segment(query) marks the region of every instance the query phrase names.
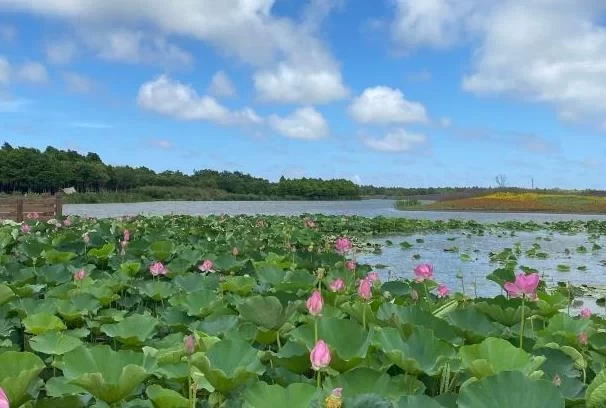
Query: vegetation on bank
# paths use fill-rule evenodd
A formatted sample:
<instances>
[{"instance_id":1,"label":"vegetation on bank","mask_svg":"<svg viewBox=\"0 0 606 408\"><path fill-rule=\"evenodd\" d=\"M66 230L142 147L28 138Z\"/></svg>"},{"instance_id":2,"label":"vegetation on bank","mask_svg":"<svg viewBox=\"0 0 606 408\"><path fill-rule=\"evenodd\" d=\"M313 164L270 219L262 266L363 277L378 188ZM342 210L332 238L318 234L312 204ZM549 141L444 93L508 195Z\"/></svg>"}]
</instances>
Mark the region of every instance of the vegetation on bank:
<instances>
[{"instance_id":1,"label":"vegetation on bank","mask_svg":"<svg viewBox=\"0 0 606 408\"><path fill-rule=\"evenodd\" d=\"M356 261L365 236L393 231L414 232L464 229L479 235L493 228L530 229L545 227L556 230L606 232L606 223L576 221L545 224L511 222L493 227L469 221L433 221L360 217L171 216L95 220L72 218L55 223L29 221L23 225L8 223L0 226L0 349L0 375L0 403L7 407L218 408L244 407L389 408L562 408L566 406L597 408L606 405L606 376L605 319L585 309L580 317L564 312L575 298L571 287L548 288L535 271L522 272L512 251L492 258L495 270L487 277L507 293L493 298L470 298L440 283L444 277L457 271L434 271L430 264L419 265L407 278L391 281Z\"/></svg>"},{"instance_id":2,"label":"vegetation on bank","mask_svg":"<svg viewBox=\"0 0 606 408\"><path fill-rule=\"evenodd\" d=\"M492 194L466 198L440 201L422 205L409 205L409 202L403 201L396 202L396 208L402 210L442 210L465 211L492 211L515 212L589 213L594 214L606 213L606 197L595 195L567 194L554 194L531 192L497 192Z\"/></svg>"}]
</instances>

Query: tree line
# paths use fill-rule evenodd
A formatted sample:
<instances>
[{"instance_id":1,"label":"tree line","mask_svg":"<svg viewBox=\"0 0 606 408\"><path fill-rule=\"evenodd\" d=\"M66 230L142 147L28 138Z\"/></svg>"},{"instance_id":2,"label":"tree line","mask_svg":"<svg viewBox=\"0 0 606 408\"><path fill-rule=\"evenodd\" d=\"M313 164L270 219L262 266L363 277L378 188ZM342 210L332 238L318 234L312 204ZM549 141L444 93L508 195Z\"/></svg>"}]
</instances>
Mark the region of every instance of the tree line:
<instances>
[{"instance_id":1,"label":"tree line","mask_svg":"<svg viewBox=\"0 0 606 408\"><path fill-rule=\"evenodd\" d=\"M12 146L5 142L0 149L0 192L9 194L18 193L54 193L66 187L73 187L80 193L125 193L130 192L145 193L151 196L155 193L181 189L196 197L195 190L205 190L217 193L204 196L226 198L228 194L251 198L340 199L356 199L361 197L361 188L350 180L342 179L327 180L311 178L288 179L283 177L277 182L273 182L236 171L197 170L190 175L177 171L156 172L146 167L116 166L105 164L97 154L92 152L84 155L72 150L62 150L49 146L43 151L33 148Z\"/></svg>"}]
</instances>

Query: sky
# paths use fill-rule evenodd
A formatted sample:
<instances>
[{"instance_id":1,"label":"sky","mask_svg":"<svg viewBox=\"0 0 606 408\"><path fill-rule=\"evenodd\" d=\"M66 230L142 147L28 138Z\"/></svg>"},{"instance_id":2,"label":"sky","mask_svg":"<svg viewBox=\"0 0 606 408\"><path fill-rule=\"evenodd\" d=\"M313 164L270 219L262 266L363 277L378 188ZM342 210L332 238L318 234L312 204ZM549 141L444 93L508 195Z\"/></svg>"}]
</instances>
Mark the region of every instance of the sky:
<instances>
[{"instance_id":1,"label":"sky","mask_svg":"<svg viewBox=\"0 0 606 408\"><path fill-rule=\"evenodd\" d=\"M282 177L348 178L359 184L390 186L494 186L496 175L505 175L509 186L606 189L606 1L595 0L173 0L0 0L0 142L43 149L47 146L98 153L106 163L191 172L197 169L237 170L274 180Z\"/></svg>"}]
</instances>

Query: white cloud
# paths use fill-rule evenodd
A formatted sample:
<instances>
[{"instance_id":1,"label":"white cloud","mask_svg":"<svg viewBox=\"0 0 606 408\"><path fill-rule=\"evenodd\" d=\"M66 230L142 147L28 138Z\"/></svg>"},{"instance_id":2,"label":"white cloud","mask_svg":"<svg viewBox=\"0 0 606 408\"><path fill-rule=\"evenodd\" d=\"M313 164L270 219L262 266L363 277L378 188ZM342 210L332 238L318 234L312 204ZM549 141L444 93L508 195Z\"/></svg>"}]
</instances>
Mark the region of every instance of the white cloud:
<instances>
[{"instance_id":1,"label":"white cloud","mask_svg":"<svg viewBox=\"0 0 606 408\"><path fill-rule=\"evenodd\" d=\"M220 104L213 98L209 96L199 96L192 87L171 79L165 75L161 75L153 80L145 83L139 88L138 103L143 109L184 120L203 120L225 125L255 125L260 124L264 121L251 108L245 108L239 111L232 111Z\"/></svg>"},{"instance_id":2,"label":"white cloud","mask_svg":"<svg viewBox=\"0 0 606 408\"><path fill-rule=\"evenodd\" d=\"M326 103L346 98L349 93L348 89L344 86L340 71L334 67L313 66L297 65L282 62L275 68L257 71L254 76L255 87L261 100L266 101L286 103L317 104Z\"/></svg>"},{"instance_id":3,"label":"white cloud","mask_svg":"<svg viewBox=\"0 0 606 408\"><path fill-rule=\"evenodd\" d=\"M68 89L73 92L82 93L89 93L96 89L97 87L94 81L90 79L83 75L72 72L67 72L62 75Z\"/></svg>"},{"instance_id":4,"label":"white cloud","mask_svg":"<svg viewBox=\"0 0 606 408\"><path fill-rule=\"evenodd\" d=\"M149 55L158 55L179 61L186 59L189 54L167 43L164 39L168 36L182 36L203 41L213 46L228 56L234 56L256 67L255 84L259 97L267 101L297 103L321 103L344 98L347 94L338 63L317 35L318 28L327 15L339 5L340 0L313 0L305 8L301 22L273 14L272 10L276 0L186 0L167 2L163 0L94 1L0 0L0 9L27 11L41 15L70 21L82 31L108 31L108 35L91 35L93 44L99 50L102 57L127 61L156 60ZM141 37L141 31L130 31L135 27L143 27L160 33L160 39Z\"/></svg>"},{"instance_id":5,"label":"white cloud","mask_svg":"<svg viewBox=\"0 0 606 408\"><path fill-rule=\"evenodd\" d=\"M497 2L474 0L429 0L421 2L410 0L399 0L393 27L394 37L399 45L409 48L426 45L437 47L452 46L466 41L473 47L471 68L463 80L463 88L478 95L509 95L525 100L553 105L561 119L568 120L581 120L599 123L606 112L604 97L606 93L606 28L603 17L606 10L606 3L597 1L543 0L505 0Z\"/></svg>"},{"instance_id":6,"label":"white cloud","mask_svg":"<svg viewBox=\"0 0 606 408\"><path fill-rule=\"evenodd\" d=\"M71 62L75 55L77 50L77 46L75 42L70 40L61 40L59 41L53 41L46 44L45 49L46 58L50 63L63 65Z\"/></svg>"},{"instance_id":7,"label":"white cloud","mask_svg":"<svg viewBox=\"0 0 606 408\"><path fill-rule=\"evenodd\" d=\"M228 97L233 96L237 93L234 85L228 75L223 71L217 71L213 76L209 88L209 93L217 97Z\"/></svg>"},{"instance_id":8,"label":"white cloud","mask_svg":"<svg viewBox=\"0 0 606 408\"><path fill-rule=\"evenodd\" d=\"M371 124L384 124L409 123L416 122L423 123L428 121L426 111L424 107L421 103L408 101L400 90L383 86L372 87L365 89L362 94L354 99L349 107L349 113L356 122Z\"/></svg>"},{"instance_id":9,"label":"white cloud","mask_svg":"<svg viewBox=\"0 0 606 408\"><path fill-rule=\"evenodd\" d=\"M440 126L444 128L448 128L452 125L452 121L450 118L446 117L442 117L439 122Z\"/></svg>"},{"instance_id":10,"label":"white cloud","mask_svg":"<svg viewBox=\"0 0 606 408\"><path fill-rule=\"evenodd\" d=\"M17 78L24 81L41 84L42 83L46 83L48 80L48 74L46 68L41 63L37 62L27 62L22 65L16 74Z\"/></svg>"},{"instance_id":11,"label":"white cloud","mask_svg":"<svg viewBox=\"0 0 606 408\"><path fill-rule=\"evenodd\" d=\"M374 150L384 152L407 152L426 143L427 139L423 134L411 133L403 129L398 129L387 133L382 139L364 138L364 144Z\"/></svg>"},{"instance_id":12,"label":"white cloud","mask_svg":"<svg viewBox=\"0 0 606 408\"><path fill-rule=\"evenodd\" d=\"M98 56L111 61L117 61L131 63L142 63L159 65L169 68L180 67L188 67L192 65L194 60L193 56L188 52L175 45L170 43L162 36L148 34L142 31L138 31L122 28L120 29L111 29L91 32L87 38L88 45L97 50Z\"/></svg>"},{"instance_id":13,"label":"white cloud","mask_svg":"<svg viewBox=\"0 0 606 408\"><path fill-rule=\"evenodd\" d=\"M290 138L311 140L323 138L328 135L329 131L328 123L321 113L312 107L302 107L287 116L283 117L276 115L270 115L268 119L269 126L274 130L285 136Z\"/></svg>"}]
</instances>

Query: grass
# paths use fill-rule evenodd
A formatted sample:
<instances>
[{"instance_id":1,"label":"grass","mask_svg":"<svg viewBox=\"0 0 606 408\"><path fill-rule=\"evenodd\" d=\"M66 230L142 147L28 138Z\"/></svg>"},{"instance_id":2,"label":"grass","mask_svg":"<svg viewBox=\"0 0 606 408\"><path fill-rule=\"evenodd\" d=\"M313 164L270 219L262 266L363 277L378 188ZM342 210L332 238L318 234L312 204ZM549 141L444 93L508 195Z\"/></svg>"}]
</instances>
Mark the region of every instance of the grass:
<instances>
[{"instance_id":1,"label":"grass","mask_svg":"<svg viewBox=\"0 0 606 408\"><path fill-rule=\"evenodd\" d=\"M574 194L557 194L526 192L522 193L512 192L499 192L494 194L458 199L441 201L425 205L419 205L411 206L399 200L396 204L396 208L402 210L440 210L463 211L528 212L569 213L582 213L597 214L606 213L606 197Z\"/></svg>"}]
</instances>

